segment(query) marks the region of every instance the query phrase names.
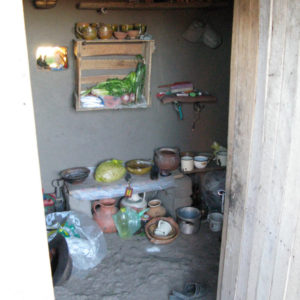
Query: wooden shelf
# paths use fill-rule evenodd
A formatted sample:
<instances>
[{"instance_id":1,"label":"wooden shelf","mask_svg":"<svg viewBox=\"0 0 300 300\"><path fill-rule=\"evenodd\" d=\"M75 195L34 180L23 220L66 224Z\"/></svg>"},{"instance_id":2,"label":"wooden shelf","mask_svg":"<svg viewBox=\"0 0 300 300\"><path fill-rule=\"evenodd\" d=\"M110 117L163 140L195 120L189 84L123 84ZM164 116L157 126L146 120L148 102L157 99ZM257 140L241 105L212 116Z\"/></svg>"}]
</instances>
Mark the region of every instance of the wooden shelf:
<instances>
[{"instance_id":1,"label":"wooden shelf","mask_svg":"<svg viewBox=\"0 0 300 300\"><path fill-rule=\"evenodd\" d=\"M215 103L217 100L217 98L213 96L198 96L194 97L186 96L178 97L180 96L164 96L161 100L162 103L164 104L176 102L187 103L194 103L198 102L205 103Z\"/></svg>"},{"instance_id":2,"label":"wooden shelf","mask_svg":"<svg viewBox=\"0 0 300 300\"><path fill-rule=\"evenodd\" d=\"M76 111L107 110L112 109L117 110L121 109L146 108L151 105L150 89L150 85L152 58L152 54L155 48L153 40L109 40L94 40L90 41L82 40L74 40L74 52L76 59L76 76L75 105ZM145 61L146 67L146 75L143 93L143 98L140 102L128 105L122 104L120 97L107 96L103 96L103 103L101 107L86 107L82 105L80 96L82 91L96 85L97 83L105 81L110 78L117 78L122 79L130 72L135 70L137 65L136 55L142 55Z\"/></svg>"},{"instance_id":3,"label":"wooden shelf","mask_svg":"<svg viewBox=\"0 0 300 300\"><path fill-rule=\"evenodd\" d=\"M103 8L108 9L124 9L149 10L172 9L187 9L202 8L225 7L229 5L228 1L223 1L201 0L190 2L148 2L144 3L120 1L116 2L102 1L82 1L77 4L77 8L80 9L99 10Z\"/></svg>"},{"instance_id":4,"label":"wooden shelf","mask_svg":"<svg viewBox=\"0 0 300 300\"><path fill-rule=\"evenodd\" d=\"M208 167L200 169L196 169L195 167L192 171L184 172L181 173L188 175L191 174L200 173L204 173L212 171L225 170L226 168L227 167L222 167L217 166L213 167Z\"/></svg>"}]
</instances>

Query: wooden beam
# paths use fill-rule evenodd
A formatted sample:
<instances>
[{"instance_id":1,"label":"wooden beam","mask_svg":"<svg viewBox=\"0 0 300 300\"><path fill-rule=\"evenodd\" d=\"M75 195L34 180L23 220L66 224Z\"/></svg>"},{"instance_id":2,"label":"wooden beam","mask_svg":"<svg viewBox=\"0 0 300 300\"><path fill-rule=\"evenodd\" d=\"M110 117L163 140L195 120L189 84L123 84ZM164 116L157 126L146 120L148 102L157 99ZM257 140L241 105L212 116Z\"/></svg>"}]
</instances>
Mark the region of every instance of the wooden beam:
<instances>
[{"instance_id":1,"label":"wooden beam","mask_svg":"<svg viewBox=\"0 0 300 300\"><path fill-rule=\"evenodd\" d=\"M161 101L164 104L176 102L187 103L194 103L198 102L205 103L215 103L217 100L217 98L213 96L198 96L194 97L186 96L164 96Z\"/></svg>"},{"instance_id":2,"label":"wooden beam","mask_svg":"<svg viewBox=\"0 0 300 300\"><path fill-rule=\"evenodd\" d=\"M217 1L219 2L211 1L199 1L186 3L184 2L159 2L147 3L121 2L107 2L97 1L83 2L79 2L77 6L78 9L97 10L102 8L111 9L132 9L141 10L146 9L144 10L175 9L187 9L204 8L221 7L225 7L229 5L227 1Z\"/></svg>"},{"instance_id":3,"label":"wooden beam","mask_svg":"<svg viewBox=\"0 0 300 300\"><path fill-rule=\"evenodd\" d=\"M111 59L103 60L105 59L99 60L94 60L88 59L90 60L82 60L81 66L81 70L104 70L125 69L131 69L136 68L137 62L137 60L131 59Z\"/></svg>"}]
</instances>

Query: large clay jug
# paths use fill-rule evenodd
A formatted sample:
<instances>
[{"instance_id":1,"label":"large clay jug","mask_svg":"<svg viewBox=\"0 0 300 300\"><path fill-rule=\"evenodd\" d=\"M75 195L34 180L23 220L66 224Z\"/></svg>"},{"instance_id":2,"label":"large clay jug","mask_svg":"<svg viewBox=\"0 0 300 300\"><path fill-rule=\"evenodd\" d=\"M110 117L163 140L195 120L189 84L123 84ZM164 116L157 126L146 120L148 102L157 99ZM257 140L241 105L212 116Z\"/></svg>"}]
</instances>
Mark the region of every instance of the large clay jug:
<instances>
[{"instance_id":1,"label":"large clay jug","mask_svg":"<svg viewBox=\"0 0 300 300\"><path fill-rule=\"evenodd\" d=\"M113 233L117 231L114 221L112 217L112 216L118 212L118 210L116 206L115 208L116 201L115 199L109 198L107 199L97 200L93 203L92 208L93 218L97 223L104 233Z\"/></svg>"}]
</instances>

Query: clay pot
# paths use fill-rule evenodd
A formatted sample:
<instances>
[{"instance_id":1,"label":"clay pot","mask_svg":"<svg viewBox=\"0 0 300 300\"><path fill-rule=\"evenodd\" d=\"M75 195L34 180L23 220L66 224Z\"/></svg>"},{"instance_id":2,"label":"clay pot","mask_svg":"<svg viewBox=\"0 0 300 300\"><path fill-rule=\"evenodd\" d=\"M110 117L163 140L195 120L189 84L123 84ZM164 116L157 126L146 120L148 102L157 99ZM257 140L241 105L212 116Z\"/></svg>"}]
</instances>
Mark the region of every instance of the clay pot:
<instances>
[{"instance_id":1,"label":"clay pot","mask_svg":"<svg viewBox=\"0 0 300 300\"><path fill-rule=\"evenodd\" d=\"M166 210L164 206L162 206L161 201L162 200L157 199L153 199L148 202L149 209L147 213L150 217L150 218L159 217L164 217L166 214Z\"/></svg>"},{"instance_id":2,"label":"clay pot","mask_svg":"<svg viewBox=\"0 0 300 300\"><path fill-rule=\"evenodd\" d=\"M116 200L114 199L107 198L109 199L96 200L93 204L92 208L93 218L97 223L104 233L113 233L117 231L115 224L113 220L112 216L118 212L118 210L116 206L115 208Z\"/></svg>"},{"instance_id":3,"label":"clay pot","mask_svg":"<svg viewBox=\"0 0 300 300\"><path fill-rule=\"evenodd\" d=\"M96 39L97 35L97 29L96 27L91 25L87 23L77 23L76 26L76 36L83 39L87 40L91 40Z\"/></svg>"},{"instance_id":4,"label":"clay pot","mask_svg":"<svg viewBox=\"0 0 300 300\"><path fill-rule=\"evenodd\" d=\"M98 31L98 35L100 39L110 39L112 37L113 31L112 27L109 25L102 24L99 29Z\"/></svg>"},{"instance_id":5,"label":"clay pot","mask_svg":"<svg viewBox=\"0 0 300 300\"><path fill-rule=\"evenodd\" d=\"M170 175L170 171L176 170L178 168L180 161L179 149L177 148L172 148L162 147L164 148L160 148L155 151L155 161L157 165L160 170L160 174L163 176L168 176Z\"/></svg>"}]
</instances>

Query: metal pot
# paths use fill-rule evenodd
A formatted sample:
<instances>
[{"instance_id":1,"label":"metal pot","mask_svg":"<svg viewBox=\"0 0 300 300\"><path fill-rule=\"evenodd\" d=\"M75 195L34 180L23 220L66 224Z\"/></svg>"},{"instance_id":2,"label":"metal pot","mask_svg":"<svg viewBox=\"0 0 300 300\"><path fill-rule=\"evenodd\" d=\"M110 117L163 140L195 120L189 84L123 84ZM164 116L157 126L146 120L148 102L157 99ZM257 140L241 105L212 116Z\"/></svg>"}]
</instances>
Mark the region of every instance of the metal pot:
<instances>
[{"instance_id":1,"label":"metal pot","mask_svg":"<svg viewBox=\"0 0 300 300\"><path fill-rule=\"evenodd\" d=\"M177 220L178 225L179 223L180 231L184 234L191 234L195 233L199 230L200 226L201 213L197 208L193 207L181 207L176 210Z\"/></svg>"}]
</instances>

